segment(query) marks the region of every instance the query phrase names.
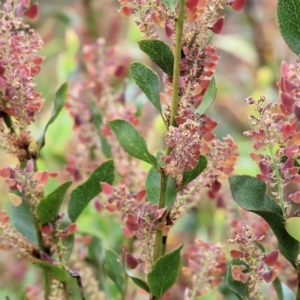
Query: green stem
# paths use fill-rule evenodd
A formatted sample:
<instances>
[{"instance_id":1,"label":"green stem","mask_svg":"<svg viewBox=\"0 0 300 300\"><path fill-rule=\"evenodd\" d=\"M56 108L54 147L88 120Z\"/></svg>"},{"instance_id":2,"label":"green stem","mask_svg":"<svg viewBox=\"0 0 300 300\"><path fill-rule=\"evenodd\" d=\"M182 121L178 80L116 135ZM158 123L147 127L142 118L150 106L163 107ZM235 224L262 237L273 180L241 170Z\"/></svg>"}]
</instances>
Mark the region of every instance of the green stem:
<instances>
[{"instance_id":1,"label":"green stem","mask_svg":"<svg viewBox=\"0 0 300 300\"><path fill-rule=\"evenodd\" d=\"M180 0L179 3L179 9L178 18L176 22L176 32L175 47L174 56L173 79L173 85L172 100L171 107L170 126L176 126L176 123L175 118L177 114L178 105L179 91L179 74L180 70L181 52L181 46L183 30L184 19L185 7L185 0Z\"/></svg>"},{"instance_id":2,"label":"green stem","mask_svg":"<svg viewBox=\"0 0 300 300\"><path fill-rule=\"evenodd\" d=\"M170 122L170 126L176 126L175 118L177 114L178 107L179 89L179 77L181 54L181 45L185 12L185 0L179 0L179 9L178 18L176 21L176 32L175 47L174 56L173 79L173 87L171 109ZM156 230L155 243L154 252L154 256L153 263L160 257L164 255L165 249L162 232L161 230ZM159 203L159 208L165 208L167 186L168 180L168 175L167 177L163 171L161 174L161 191ZM167 156L171 151L171 148L167 146L166 148L166 152Z\"/></svg>"}]
</instances>

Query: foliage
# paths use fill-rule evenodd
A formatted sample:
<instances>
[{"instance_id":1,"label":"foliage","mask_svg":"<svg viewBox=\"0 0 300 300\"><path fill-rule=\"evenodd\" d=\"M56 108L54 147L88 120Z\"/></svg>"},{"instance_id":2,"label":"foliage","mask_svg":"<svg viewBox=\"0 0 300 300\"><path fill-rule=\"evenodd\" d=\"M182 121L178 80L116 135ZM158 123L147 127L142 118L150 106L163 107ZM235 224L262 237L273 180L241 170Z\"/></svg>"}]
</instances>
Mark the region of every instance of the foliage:
<instances>
[{"instance_id":1,"label":"foliage","mask_svg":"<svg viewBox=\"0 0 300 300\"><path fill-rule=\"evenodd\" d=\"M276 35L280 33L289 48L298 55L300 35L300 10L296 0L279 0L277 6L278 30L269 19L277 13L273 0L267 3L241 0L119 0L117 7L115 1L81 1L75 6L66 2L50 5L43 0L5 0L0 3L0 178L0 268L7 271L0 275L0 299L108 299L190 300L201 299L300 299L299 277L300 157L300 60L295 57L296 63L278 62L278 56L287 57ZM261 285L269 284L268 295ZM250 139L253 149L249 157ZM246 104L239 101L246 97Z\"/></svg>"}]
</instances>

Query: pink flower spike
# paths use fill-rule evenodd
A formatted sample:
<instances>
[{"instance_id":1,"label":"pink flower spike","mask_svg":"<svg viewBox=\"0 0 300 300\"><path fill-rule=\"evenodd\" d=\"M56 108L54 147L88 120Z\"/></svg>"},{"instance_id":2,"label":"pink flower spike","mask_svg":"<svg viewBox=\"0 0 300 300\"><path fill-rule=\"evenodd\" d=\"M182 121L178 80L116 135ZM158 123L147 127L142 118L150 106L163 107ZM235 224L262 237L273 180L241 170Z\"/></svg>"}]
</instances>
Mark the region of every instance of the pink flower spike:
<instances>
[{"instance_id":1,"label":"pink flower spike","mask_svg":"<svg viewBox=\"0 0 300 300\"><path fill-rule=\"evenodd\" d=\"M136 196L136 200L138 201L142 201L144 198L146 194L146 190L144 189L143 189L137 193Z\"/></svg>"},{"instance_id":2,"label":"pink flower spike","mask_svg":"<svg viewBox=\"0 0 300 300\"><path fill-rule=\"evenodd\" d=\"M234 1L231 5L231 6L235 11L239 11L244 7L246 0L234 0Z\"/></svg>"},{"instance_id":3,"label":"pink flower spike","mask_svg":"<svg viewBox=\"0 0 300 300\"><path fill-rule=\"evenodd\" d=\"M221 33L222 29L223 29L224 21L224 17L220 17L214 24L211 29L213 33L217 34Z\"/></svg>"},{"instance_id":4,"label":"pink flower spike","mask_svg":"<svg viewBox=\"0 0 300 300\"><path fill-rule=\"evenodd\" d=\"M109 195L113 194L114 191L114 187L109 184L105 182L101 182L101 187L104 194Z\"/></svg>"},{"instance_id":5,"label":"pink flower spike","mask_svg":"<svg viewBox=\"0 0 300 300\"><path fill-rule=\"evenodd\" d=\"M26 16L31 19L35 19L38 13L38 4L36 3L32 5L24 14Z\"/></svg>"},{"instance_id":6,"label":"pink flower spike","mask_svg":"<svg viewBox=\"0 0 300 300\"><path fill-rule=\"evenodd\" d=\"M275 251L271 251L266 257L265 256L264 263L269 266L273 266L277 263L279 252L278 250L273 250Z\"/></svg>"}]
</instances>

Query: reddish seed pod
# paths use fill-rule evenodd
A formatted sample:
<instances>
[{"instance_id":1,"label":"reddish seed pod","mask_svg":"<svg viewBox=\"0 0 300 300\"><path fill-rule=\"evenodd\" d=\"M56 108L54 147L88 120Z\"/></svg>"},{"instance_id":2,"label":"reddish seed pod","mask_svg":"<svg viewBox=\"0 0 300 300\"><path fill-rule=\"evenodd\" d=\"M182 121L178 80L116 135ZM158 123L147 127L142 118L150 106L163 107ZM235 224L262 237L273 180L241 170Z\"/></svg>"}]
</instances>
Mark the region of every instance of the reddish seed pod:
<instances>
[{"instance_id":1,"label":"reddish seed pod","mask_svg":"<svg viewBox=\"0 0 300 300\"><path fill-rule=\"evenodd\" d=\"M222 31L224 23L224 17L220 17L214 24L211 29L214 32L212 33L218 34Z\"/></svg>"},{"instance_id":2,"label":"reddish seed pod","mask_svg":"<svg viewBox=\"0 0 300 300\"><path fill-rule=\"evenodd\" d=\"M235 259L237 259L243 257L243 252L238 250L231 250L230 252L230 256Z\"/></svg>"},{"instance_id":3,"label":"reddish seed pod","mask_svg":"<svg viewBox=\"0 0 300 300\"><path fill-rule=\"evenodd\" d=\"M134 269L138 266L139 262L132 254L128 253L126 253L126 261L129 268Z\"/></svg>"},{"instance_id":4,"label":"reddish seed pod","mask_svg":"<svg viewBox=\"0 0 300 300\"><path fill-rule=\"evenodd\" d=\"M31 19L35 19L38 13L38 4L36 3L32 5L24 14L26 16Z\"/></svg>"},{"instance_id":5,"label":"reddish seed pod","mask_svg":"<svg viewBox=\"0 0 300 300\"><path fill-rule=\"evenodd\" d=\"M277 262L279 253L278 250L273 250L275 251L271 251L266 257L265 256L264 263L269 266L274 266Z\"/></svg>"},{"instance_id":6,"label":"reddish seed pod","mask_svg":"<svg viewBox=\"0 0 300 300\"><path fill-rule=\"evenodd\" d=\"M234 1L231 5L231 6L235 11L239 11L244 7L246 0L234 0Z\"/></svg>"},{"instance_id":7,"label":"reddish seed pod","mask_svg":"<svg viewBox=\"0 0 300 300\"><path fill-rule=\"evenodd\" d=\"M195 10L197 8L199 0L187 0L186 3L186 7L191 10Z\"/></svg>"}]
</instances>

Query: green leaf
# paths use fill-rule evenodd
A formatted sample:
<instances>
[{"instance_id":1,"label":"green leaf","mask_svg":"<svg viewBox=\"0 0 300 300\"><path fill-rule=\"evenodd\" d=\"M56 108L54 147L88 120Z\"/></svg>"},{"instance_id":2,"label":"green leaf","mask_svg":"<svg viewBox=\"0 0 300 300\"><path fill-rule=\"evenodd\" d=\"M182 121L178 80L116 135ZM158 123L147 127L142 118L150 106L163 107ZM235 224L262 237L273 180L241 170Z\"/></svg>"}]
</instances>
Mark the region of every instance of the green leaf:
<instances>
[{"instance_id":1,"label":"green leaf","mask_svg":"<svg viewBox=\"0 0 300 300\"><path fill-rule=\"evenodd\" d=\"M278 277L278 275L272 283L276 291L278 298L278 300L285 300L283 294L283 292L281 282Z\"/></svg>"},{"instance_id":2,"label":"green leaf","mask_svg":"<svg viewBox=\"0 0 300 300\"><path fill-rule=\"evenodd\" d=\"M68 277L66 272L64 270L57 266L40 260L34 259L32 259L33 263L37 265L48 273L55 278L60 281L66 281Z\"/></svg>"},{"instance_id":3,"label":"green leaf","mask_svg":"<svg viewBox=\"0 0 300 300\"><path fill-rule=\"evenodd\" d=\"M111 152L111 148L107 141L107 140L103 135L100 129L103 123L103 120L99 110L97 106L93 100L90 101L91 105L92 119L94 123L96 129L100 140L101 142L101 150L103 154L104 154L106 158L111 158L112 156Z\"/></svg>"},{"instance_id":4,"label":"green leaf","mask_svg":"<svg viewBox=\"0 0 300 300\"><path fill-rule=\"evenodd\" d=\"M278 0L277 13L279 27L281 34L289 48L298 55L300 54L300 9L299 0Z\"/></svg>"},{"instance_id":5,"label":"green leaf","mask_svg":"<svg viewBox=\"0 0 300 300\"><path fill-rule=\"evenodd\" d=\"M39 147L39 151L44 147L45 143L45 135L48 128L55 120L58 116L64 106L65 101L67 96L68 87L68 83L64 83L58 90L55 95L54 107L52 111L51 117L46 126L42 134L37 142L37 143Z\"/></svg>"},{"instance_id":6,"label":"green leaf","mask_svg":"<svg viewBox=\"0 0 300 300\"><path fill-rule=\"evenodd\" d=\"M178 4L178 0L161 0L162 3L167 7L172 10L176 10L174 9L176 8Z\"/></svg>"},{"instance_id":7,"label":"green leaf","mask_svg":"<svg viewBox=\"0 0 300 300\"><path fill-rule=\"evenodd\" d=\"M31 210L29 204L25 200L22 204L16 207L11 204L10 204L9 208L11 217L11 222L20 233L24 236L31 242L37 245L38 245L38 239L35 224L34 217Z\"/></svg>"},{"instance_id":8,"label":"green leaf","mask_svg":"<svg viewBox=\"0 0 300 300\"><path fill-rule=\"evenodd\" d=\"M57 218L59 210L64 198L66 192L72 183L73 182L70 181L66 182L61 185L51 193L41 200L37 207L37 214L39 221L43 224L55 221Z\"/></svg>"},{"instance_id":9,"label":"green leaf","mask_svg":"<svg viewBox=\"0 0 300 300\"><path fill-rule=\"evenodd\" d=\"M125 288L125 282L122 276L122 268L120 260L118 255L113 251L109 249L105 249L105 256L104 269L109 278L115 283L121 295L123 295Z\"/></svg>"},{"instance_id":10,"label":"green leaf","mask_svg":"<svg viewBox=\"0 0 300 300\"><path fill-rule=\"evenodd\" d=\"M128 277L130 277L135 284L139 287L143 289L147 292L148 292L149 294L150 290L146 282L139 278L134 275L128 268L125 261L125 252L124 250L122 260L123 264L123 268Z\"/></svg>"},{"instance_id":11,"label":"green leaf","mask_svg":"<svg viewBox=\"0 0 300 300\"><path fill-rule=\"evenodd\" d=\"M149 172L146 181L146 197L147 201L153 204L159 204L161 188L161 173L156 170L156 169L152 167ZM166 196L166 209L169 210L172 206L175 200L177 195L176 190L176 183L174 179L175 178L168 178Z\"/></svg>"},{"instance_id":12,"label":"green leaf","mask_svg":"<svg viewBox=\"0 0 300 300\"><path fill-rule=\"evenodd\" d=\"M212 104L215 99L217 91L215 80L215 77L212 77L208 87L204 95L200 105L198 107L195 112L196 113L200 114L198 115L203 115L207 110L211 104Z\"/></svg>"},{"instance_id":13,"label":"green leaf","mask_svg":"<svg viewBox=\"0 0 300 300\"><path fill-rule=\"evenodd\" d=\"M91 200L95 197L102 191L100 183L105 182L112 184L114 180L114 164L113 160L108 160L98 167L90 176L84 183L76 187L71 193L70 198L68 209L68 214L72 222L75 222L78 217Z\"/></svg>"},{"instance_id":14,"label":"green leaf","mask_svg":"<svg viewBox=\"0 0 300 300\"><path fill-rule=\"evenodd\" d=\"M64 254L64 258L67 262L71 256L73 251L74 243L75 237L74 239L74 234L71 234L67 236L67 237L63 242L63 244L66 250ZM59 224L59 228L63 229L70 225L72 223L68 216L65 216L61 221Z\"/></svg>"},{"instance_id":15,"label":"green leaf","mask_svg":"<svg viewBox=\"0 0 300 300\"><path fill-rule=\"evenodd\" d=\"M155 157L149 153L146 143L145 139L138 132L135 128L130 122L123 120L118 120L108 121L108 125L117 136L119 142L126 152L127 152L134 157L146 162L157 168L157 162Z\"/></svg>"},{"instance_id":16,"label":"green leaf","mask_svg":"<svg viewBox=\"0 0 300 300\"><path fill-rule=\"evenodd\" d=\"M180 264L180 252L183 246L180 246L178 249L159 258L155 263L152 270L148 275L147 279L150 290L153 295L160 299L163 294L175 283L178 277Z\"/></svg>"},{"instance_id":17,"label":"green leaf","mask_svg":"<svg viewBox=\"0 0 300 300\"><path fill-rule=\"evenodd\" d=\"M207 165L207 161L206 157L202 156L200 156L198 160L198 164L197 165L193 170L184 172L182 181L181 186L185 186L186 185L198 177L203 171L206 167Z\"/></svg>"},{"instance_id":18,"label":"green leaf","mask_svg":"<svg viewBox=\"0 0 300 300\"><path fill-rule=\"evenodd\" d=\"M140 49L149 56L149 58L161 68L168 76L172 76L173 75L173 71L174 57L173 53L169 46L162 41L154 39L149 39L151 40L142 40L138 42Z\"/></svg>"},{"instance_id":19,"label":"green leaf","mask_svg":"<svg viewBox=\"0 0 300 300\"><path fill-rule=\"evenodd\" d=\"M266 195L265 196L266 184L259 179L249 176L244 175L242 176L233 176L229 178L230 187L234 199L237 203L240 206L244 209L255 213L261 216L269 225L277 238L279 250L292 265L296 268L297 255L298 257L299 243L289 235L284 226L284 220L280 206L273 200Z\"/></svg>"},{"instance_id":20,"label":"green leaf","mask_svg":"<svg viewBox=\"0 0 300 300\"><path fill-rule=\"evenodd\" d=\"M227 277L226 275L227 280L227 284L229 287L236 295L240 300L247 300L247 291L246 284L243 284L242 282L234 280L231 272L232 266L237 265L244 265L249 269L248 265L242 260L238 259L233 259L230 264L227 270Z\"/></svg>"},{"instance_id":21,"label":"green leaf","mask_svg":"<svg viewBox=\"0 0 300 300\"><path fill-rule=\"evenodd\" d=\"M300 218L298 217L293 217L288 219L287 219L285 223L285 228L286 230L289 234L291 236L298 241L300 241Z\"/></svg>"},{"instance_id":22,"label":"green leaf","mask_svg":"<svg viewBox=\"0 0 300 300\"><path fill-rule=\"evenodd\" d=\"M131 74L135 82L139 87L145 94L150 101L156 108L162 115L162 111L160 101L160 91L161 85L159 77L155 72L142 63L138 62L134 62L136 63L132 63L130 68Z\"/></svg>"}]
</instances>

